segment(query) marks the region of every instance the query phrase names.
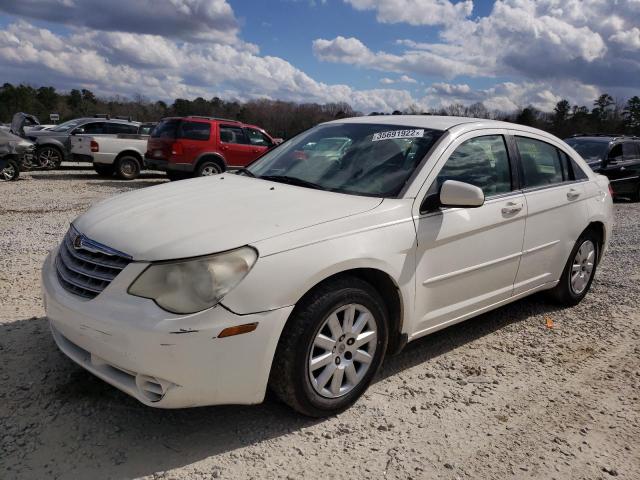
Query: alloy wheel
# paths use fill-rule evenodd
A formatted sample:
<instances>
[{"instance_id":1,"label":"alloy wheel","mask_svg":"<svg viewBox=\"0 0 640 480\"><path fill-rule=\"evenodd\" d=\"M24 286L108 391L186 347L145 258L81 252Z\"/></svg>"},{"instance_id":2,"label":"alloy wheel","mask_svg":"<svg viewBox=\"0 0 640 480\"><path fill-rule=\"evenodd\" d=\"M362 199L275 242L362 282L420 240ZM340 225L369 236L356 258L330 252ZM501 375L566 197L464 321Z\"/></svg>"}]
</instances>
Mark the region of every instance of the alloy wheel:
<instances>
[{"instance_id":1,"label":"alloy wheel","mask_svg":"<svg viewBox=\"0 0 640 480\"><path fill-rule=\"evenodd\" d=\"M590 240L585 240L579 247L573 262L570 277L570 285L574 294L579 295L585 290L592 276L596 258L596 248L594 243Z\"/></svg>"},{"instance_id":2,"label":"alloy wheel","mask_svg":"<svg viewBox=\"0 0 640 480\"><path fill-rule=\"evenodd\" d=\"M38 157L39 162L41 167L48 168L53 168L61 163L60 153L59 155L58 151L52 148L44 148L40 153Z\"/></svg>"},{"instance_id":3,"label":"alloy wheel","mask_svg":"<svg viewBox=\"0 0 640 480\"><path fill-rule=\"evenodd\" d=\"M16 169L14 165L10 163L10 164L0 171L0 173L3 179L10 181L11 180L15 177L16 173Z\"/></svg>"},{"instance_id":4,"label":"alloy wheel","mask_svg":"<svg viewBox=\"0 0 640 480\"><path fill-rule=\"evenodd\" d=\"M202 168L201 172L201 176L207 176L216 175L220 173L221 173L220 169L217 165L213 164L207 164Z\"/></svg>"},{"instance_id":5,"label":"alloy wheel","mask_svg":"<svg viewBox=\"0 0 640 480\"><path fill-rule=\"evenodd\" d=\"M337 398L347 394L360 383L371 366L377 345L377 325L374 317L367 307L359 304L348 304L337 309L328 316L316 334L308 359L309 376L313 389L320 395L327 398Z\"/></svg>"}]
</instances>

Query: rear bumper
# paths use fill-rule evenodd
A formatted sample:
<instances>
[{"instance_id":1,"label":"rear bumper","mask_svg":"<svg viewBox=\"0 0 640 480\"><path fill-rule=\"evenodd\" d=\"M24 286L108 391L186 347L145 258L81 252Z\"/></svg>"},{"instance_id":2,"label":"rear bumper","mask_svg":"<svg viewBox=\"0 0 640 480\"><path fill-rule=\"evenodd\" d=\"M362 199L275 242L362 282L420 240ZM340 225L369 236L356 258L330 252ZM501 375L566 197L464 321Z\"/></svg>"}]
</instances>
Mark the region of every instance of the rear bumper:
<instances>
[{"instance_id":1,"label":"rear bumper","mask_svg":"<svg viewBox=\"0 0 640 480\"><path fill-rule=\"evenodd\" d=\"M53 264L55 250L46 259L42 273L42 288L46 312L55 341L61 351L85 369L148 406L163 408L178 408L222 404L254 404L263 401L273 357L278 340L292 307L248 315L236 315L220 305L205 311L185 316L171 314L157 307L153 301L128 295L125 290L146 264L135 262L126 267L102 293L92 300L83 299L64 290L58 281ZM220 339L216 338L225 327L258 322L256 330L250 333Z\"/></svg>"},{"instance_id":2,"label":"rear bumper","mask_svg":"<svg viewBox=\"0 0 640 480\"><path fill-rule=\"evenodd\" d=\"M168 160L152 158L152 157L145 156L144 160L146 168L153 170L165 171L180 172L193 172L194 168L193 164L187 163L177 163L169 162Z\"/></svg>"}]
</instances>

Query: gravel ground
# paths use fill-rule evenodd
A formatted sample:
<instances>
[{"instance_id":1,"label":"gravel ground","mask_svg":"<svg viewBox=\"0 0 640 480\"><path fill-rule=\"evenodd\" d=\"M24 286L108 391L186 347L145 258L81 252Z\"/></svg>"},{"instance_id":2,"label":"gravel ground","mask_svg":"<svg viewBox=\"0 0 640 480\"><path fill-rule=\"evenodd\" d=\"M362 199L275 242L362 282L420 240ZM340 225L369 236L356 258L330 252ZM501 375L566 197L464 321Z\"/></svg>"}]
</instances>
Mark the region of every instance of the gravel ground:
<instances>
[{"instance_id":1,"label":"gravel ground","mask_svg":"<svg viewBox=\"0 0 640 480\"><path fill-rule=\"evenodd\" d=\"M562 310L548 304L537 295L410 344L402 354L388 359L375 383L353 408L339 416L319 421L302 418L270 397L263 405L248 407L227 406L171 411L149 409L87 373L58 352L49 333L39 294L39 268L47 252L62 238L70 220L104 197L165 181L161 175L147 174L133 182L99 179L90 169L75 167L64 171L27 173L20 181L0 185L0 478L320 478L542 478L640 478L640 311L640 204L616 203L616 232L607 258L603 261L590 295L579 306Z\"/></svg>"}]
</instances>

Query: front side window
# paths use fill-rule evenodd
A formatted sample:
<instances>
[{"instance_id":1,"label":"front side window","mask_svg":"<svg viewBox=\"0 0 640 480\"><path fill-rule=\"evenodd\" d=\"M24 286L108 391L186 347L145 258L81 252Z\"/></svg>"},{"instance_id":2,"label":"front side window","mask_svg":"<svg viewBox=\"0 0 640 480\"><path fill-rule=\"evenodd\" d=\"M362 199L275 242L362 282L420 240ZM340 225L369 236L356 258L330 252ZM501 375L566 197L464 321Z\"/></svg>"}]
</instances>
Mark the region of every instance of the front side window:
<instances>
[{"instance_id":1,"label":"front side window","mask_svg":"<svg viewBox=\"0 0 640 480\"><path fill-rule=\"evenodd\" d=\"M447 180L454 180L471 184L481 188L487 197L506 193L511 191L511 173L507 149L502 135L491 135L474 138L466 141L456 148L444 165L436 180L437 189Z\"/></svg>"},{"instance_id":2,"label":"front side window","mask_svg":"<svg viewBox=\"0 0 640 480\"><path fill-rule=\"evenodd\" d=\"M319 125L289 140L267 153L249 167L249 173L265 179L343 193L381 197L396 197L417 167L443 132L438 130L381 124L345 123Z\"/></svg>"},{"instance_id":3,"label":"front side window","mask_svg":"<svg viewBox=\"0 0 640 480\"><path fill-rule=\"evenodd\" d=\"M90 134L96 135L98 134L102 134L106 133L105 126L104 122L94 122L83 125L79 128L80 132L77 133Z\"/></svg>"},{"instance_id":4,"label":"front side window","mask_svg":"<svg viewBox=\"0 0 640 480\"><path fill-rule=\"evenodd\" d=\"M246 128L245 130L250 142L252 145L269 147L273 144L270 139L260 131L250 128Z\"/></svg>"},{"instance_id":5,"label":"front side window","mask_svg":"<svg viewBox=\"0 0 640 480\"><path fill-rule=\"evenodd\" d=\"M242 128L234 126L220 125L220 140L222 143L239 144L249 144L249 141Z\"/></svg>"},{"instance_id":6,"label":"front side window","mask_svg":"<svg viewBox=\"0 0 640 480\"><path fill-rule=\"evenodd\" d=\"M209 123L204 122L182 121L178 127L177 138L183 139L204 141L209 139L211 127Z\"/></svg>"},{"instance_id":7,"label":"front side window","mask_svg":"<svg viewBox=\"0 0 640 480\"><path fill-rule=\"evenodd\" d=\"M562 183L565 179L566 175L563 171L563 167L558 149L555 147L542 141L525 137L515 137L518 150L520 154L521 162L523 173L524 187L529 188L545 186Z\"/></svg>"},{"instance_id":8,"label":"front side window","mask_svg":"<svg viewBox=\"0 0 640 480\"><path fill-rule=\"evenodd\" d=\"M622 145L622 153L624 161L631 161L636 160L640 157L640 152L638 152L637 144L630 142L624 142Z\"/></svg>"}]
</instances>

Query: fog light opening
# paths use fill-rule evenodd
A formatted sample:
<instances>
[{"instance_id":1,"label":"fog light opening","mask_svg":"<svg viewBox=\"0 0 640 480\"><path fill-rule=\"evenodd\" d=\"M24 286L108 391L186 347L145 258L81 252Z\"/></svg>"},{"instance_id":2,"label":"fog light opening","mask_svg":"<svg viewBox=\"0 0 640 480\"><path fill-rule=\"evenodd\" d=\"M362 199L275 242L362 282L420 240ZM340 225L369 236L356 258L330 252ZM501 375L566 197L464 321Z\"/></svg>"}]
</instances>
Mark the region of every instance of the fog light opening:
<instances>
[{"instance_id":1,"label":"fog light opening","mask_svg":"<svg viewBox=\"0 0 640 480\"><path fill-rule=\"evenodd\" d=\"M141 395L151 402L158 402L164 397L170 385L170 383L166 381L158 379L157 378L139 374L136 377L136 385Z\"/></svg>"}]
</instances>

